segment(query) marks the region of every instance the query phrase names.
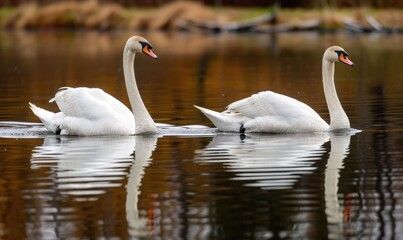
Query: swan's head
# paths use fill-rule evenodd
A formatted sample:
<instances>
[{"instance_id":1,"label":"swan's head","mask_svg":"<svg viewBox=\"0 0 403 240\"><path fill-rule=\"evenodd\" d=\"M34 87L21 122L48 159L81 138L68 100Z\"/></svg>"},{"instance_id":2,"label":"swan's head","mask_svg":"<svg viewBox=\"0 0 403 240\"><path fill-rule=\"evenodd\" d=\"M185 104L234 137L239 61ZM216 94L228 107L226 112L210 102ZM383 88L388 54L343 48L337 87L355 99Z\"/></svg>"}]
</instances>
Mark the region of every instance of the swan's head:
<instances>
[{"instance_id":1,"label":"swan's head","mask_svg":"<svg viewBox=\"0 0 403 240\"><path fill-rule=\"evenodd\" d=\"M134 36L130 38L129 38L126 44L125 50L126 49L134 53L139 52L143 53L155 59L159 58L157 56L157 55L152 52L152 46L145 38L138 36Z\"/></svg>"},{"instance_id":2,"label":"swan's head","mask_svg":"<svg viewBox=\"0 0 403 240\"><path fill-rule=\"evenodd\" d=\"M330 47L325 51L324 58L329 61L332 62L341 62L350 66L354 66L354 63L350 61L348 57L348 53L342 48L338 46L333 46L331 47Z\"/></svg>"}]
</instances>

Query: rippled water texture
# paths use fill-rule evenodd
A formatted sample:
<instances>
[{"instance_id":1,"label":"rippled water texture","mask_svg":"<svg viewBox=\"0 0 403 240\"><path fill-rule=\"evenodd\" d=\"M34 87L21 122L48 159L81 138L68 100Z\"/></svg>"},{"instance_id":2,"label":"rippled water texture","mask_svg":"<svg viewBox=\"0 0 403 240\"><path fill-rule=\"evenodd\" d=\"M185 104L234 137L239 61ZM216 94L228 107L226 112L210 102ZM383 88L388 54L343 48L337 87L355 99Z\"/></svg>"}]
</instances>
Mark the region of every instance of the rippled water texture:
<instances>
[{"instance_id":1,"label":"rippled water texture","mask_svg":"<svg viewBox=\"0 0 403 240\"><path fill-rule=\"evenodd\" d=\"M0 239L260 239L339 239L346 238L397 239L403 235L403 168L402 164L403 76L401 62L403 55L402 35L290 34L268 35L210 35L175 33L137 33L123 32L107 33L85 32L0 32L0 43L0 149ZM14 126L15 132L4 131L4 121L39 122L27 107L29 101L55 112L56 106L47 102L58 88L64 86L100 87L128 105L122 70L122 49L128 37L134 34L145 36L153 45L153 50L159 57L158 61L137 55L135 65L138 84L145 103L156 122L179 125L198 124L211 126L208 120L192 106L198 105L220 110L233 101L263 90L271 90L289 95L312 106L325 120L329 119L321 83L321 60L324 49L331 45L341 45L355 64L353 68L338 64L336 68L336 88L353 127L363 131L350 133L279 135L257 134L239 135L210 131L206 134L182 134L178 136L64 137L45 134L40 126Z\"/></svg>"}]
</instances>

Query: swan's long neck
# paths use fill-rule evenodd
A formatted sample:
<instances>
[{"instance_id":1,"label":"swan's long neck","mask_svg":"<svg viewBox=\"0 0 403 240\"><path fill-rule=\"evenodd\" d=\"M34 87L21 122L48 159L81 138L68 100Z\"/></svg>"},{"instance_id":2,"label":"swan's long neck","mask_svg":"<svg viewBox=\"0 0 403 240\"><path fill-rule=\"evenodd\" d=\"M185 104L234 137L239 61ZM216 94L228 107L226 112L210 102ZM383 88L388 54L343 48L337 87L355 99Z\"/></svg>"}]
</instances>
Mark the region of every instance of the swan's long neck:
<instances>
[{"instance_id":1,"label":"swan's long neck","mask_svg":"<svg viewBox=\"0 0 403 240\"><path fill-rule=\"evenodd\" d=\"M322 67L323 81L324 92L326 100L330 115L330 130L350 128L349 120L345 112L342 107L336 91L334 80L335 63L326 60L324 56L322 63Z\"/></svg>"},{"instance_id":2,"label":"swan's long neck","mask_svg":"<svg viewBox=\"0 0 403 240\"><path fill-rule=\"evenodd\" d=\"M145 106L140 95L135 78L134 70L134 66L135 52L134 52L126 48L124 49L123 60L123 64L125 81L128 95L135 120L136 128L136 134L149 133L153 133L157 131L156 126Z\"/></svg>"}]
</instances>

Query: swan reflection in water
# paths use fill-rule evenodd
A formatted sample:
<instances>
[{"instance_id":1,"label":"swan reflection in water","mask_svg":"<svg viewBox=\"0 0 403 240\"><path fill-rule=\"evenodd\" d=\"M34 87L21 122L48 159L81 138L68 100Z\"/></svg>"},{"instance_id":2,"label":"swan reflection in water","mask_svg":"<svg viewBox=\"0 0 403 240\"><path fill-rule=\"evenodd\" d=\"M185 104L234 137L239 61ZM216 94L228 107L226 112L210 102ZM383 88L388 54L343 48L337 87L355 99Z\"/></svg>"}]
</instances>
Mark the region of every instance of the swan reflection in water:
<instances>
[{"instance_id":1,"label":"swan reflection in water","mask_svg":"<svg viewBox=\"0 0 403 240\"><path fill-rule=\"evenodd\" d=\"M331 148L330 149L324 174L325 175L324 184L325 208L326 216L328 224L329 238L337 238L343 236L342 226L343 216L340 206L337 194L340 171L343 167L343 162L349 152L350 137L358 131L350 131L352 132L329 133L292 134L288 135L278 134L271 135L261 134L249 134L244 138L237 134L219 134L203 149L196 151L196 160L205 164L223 164L225 170L234 173L231 180L238 181L243 181L245 186L254 187L258 187L264 190L271 190L288 189L293 188L295 183L305 175L312 174L318 169L314 165L317 161L321 161L326 154L327 150L324 144L330 141ZM299 228L295 225L295 229ZM298 226L303 228L306 226Z\"/></svg>"},{"instance_id":2,"label":"swan reflection in water","mask_svg":"<svg viewBox=\"0 0 403 240\"><path fill-rule=\"evenodd\" d=\"M51 186L48 190L34 193L35 198L48 200L41 203L40 209L35 209L39 213L46 214L46 209L52 209L59 206L52 206L51 203L56 201L51 196L63 196L68 197L70 201L96 201L110 188L121 186L128 175L126 198L126 217L130 236L140 236L147 233L146 219L140 219L137 207L139 192L145 168L150 164L152 153L156 147L157 141L157 136L132 136L110 137L67 137L47 136L42 146L36 146L32 153L31 164L31 169L49 168L51 172L50 176ZM57 232L67 225L58 223L57 219L63 219L64 216L59 216L53 224L48 222L39 226L32 226L31 230L45 238L57 237ZM70 233L73 227L81 224L72 223L69 227ZM67 213L59 209L58 214L62 215ZM54 190L58 194L52 194ZM46 219L45 215L40 219Z\"/></svg>"},{"instance_id":3,"label":"swan reflection in water","mask_svg":"<svg viewBox=\"0 0 403 240\"><path fill-rule=\"evenodd\" d=\"M302 175L311 173L315 170L314 163L320 159L326 150L322 145L329 140L329 135L322 133L316 134L293 134L289 135L277 134L272 135L262 134L248 134L245 139L240 138L240 134L219 134L209 143L205 149L196 151L197 155L197 160L206 163L223 163L227 170L234 173L233 180L241 180L246 181L245 185L259 187L267 190L292 188L294 184Z\"/></svg>"}]
</instances>

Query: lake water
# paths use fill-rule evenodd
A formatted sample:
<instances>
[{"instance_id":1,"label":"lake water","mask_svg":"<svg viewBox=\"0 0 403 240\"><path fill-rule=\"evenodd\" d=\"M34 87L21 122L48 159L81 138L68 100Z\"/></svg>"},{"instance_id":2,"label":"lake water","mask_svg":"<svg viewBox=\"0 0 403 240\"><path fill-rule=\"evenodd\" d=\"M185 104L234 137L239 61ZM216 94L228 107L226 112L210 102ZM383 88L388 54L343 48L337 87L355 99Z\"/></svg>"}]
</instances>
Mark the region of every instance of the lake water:
<instances>
[{"instance_id":1,"label":"lake water","mask_svg":"<svg viewBox=\"0 0 403 240\"><path fill-rule=\"evenodd\" d=\"M28 108L28 101L56 112L57 106L48 102L60 86L100 87L128 105L122 70L122 49L128 37L135 34L145 36L153 45L153 50L160 58L156 61L145 56L137 56L135 64L137 80L144 102L156 122L178 125L198 124L211 126L209 121L193 105L220 110L232 102L263 90L271 90L288 95L309 104L328 122L329 118L321 84L321 61L324 49L332 45L341 45L355 64L353 68L340 64L336 66L336 86L341 100L353 127L363 131L355 134L308 134L286 135L250 134L245 135L219 133L213 130L206 134L184 134L177 136L77 137L36 134L36 127L29 127L31 134L24 134L25 128L15 127L0 138L0 239L282 239L337 239L346 238L397 239L403 237L403 106L402 35L363 35L306 33L269 35L261 34L227 34L219 35L149 32L0 32L0 121L39 122Z\"/></svg>"}]
</instances>

